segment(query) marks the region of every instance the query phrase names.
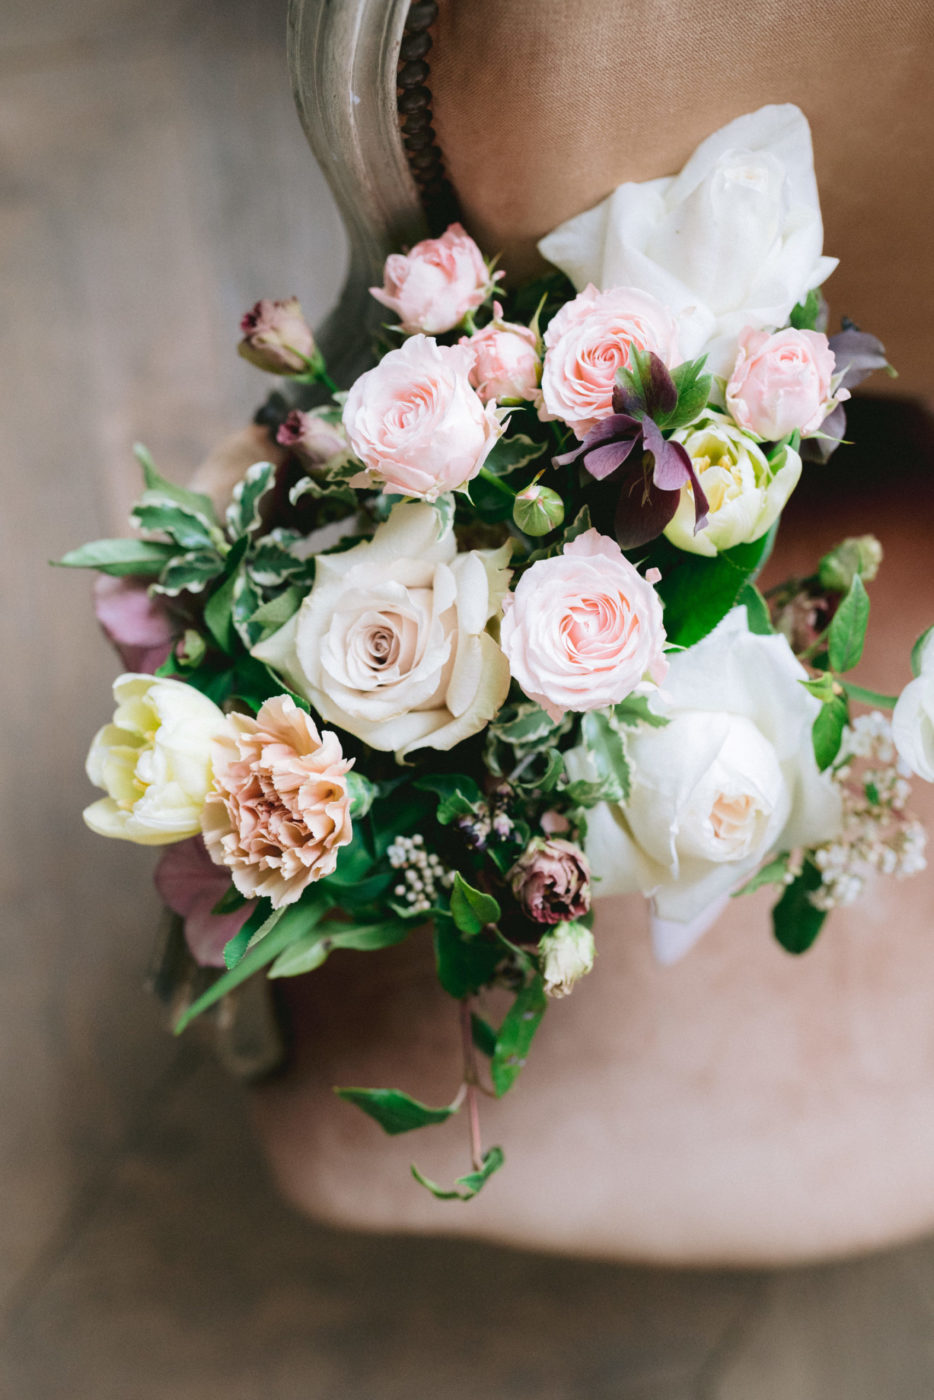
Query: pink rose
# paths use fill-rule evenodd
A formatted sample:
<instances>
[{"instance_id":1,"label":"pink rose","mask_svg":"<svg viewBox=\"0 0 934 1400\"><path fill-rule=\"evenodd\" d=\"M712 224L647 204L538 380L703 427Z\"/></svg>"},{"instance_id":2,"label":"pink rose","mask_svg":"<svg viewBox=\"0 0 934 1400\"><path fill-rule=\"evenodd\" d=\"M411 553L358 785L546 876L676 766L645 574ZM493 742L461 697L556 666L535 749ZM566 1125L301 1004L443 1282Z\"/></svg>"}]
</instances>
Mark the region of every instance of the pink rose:
<instances>
[{"instance_id":1,"label":"pink rose","mask_svg":"<svg viewBox=\"0 0 934 1400\"><path fill-rule=\"evenodd\" d=\"M848 389L831 392L836 359L824 333L787 328L772 334L746 326L739 338L739 352L726 391L727 408L738 425L763 440L778 441L797 429L804 435L813 434L836 405L850 397Z\"/></svg>"},{"instance_id":2,"label":"pink rose","mask_svg":"<svg viewBox=\"0 0 934 1400\"><path fill-rule=\"evenodd\" d=\"M546 420L558 419L566 423L581 440L593 426L612 413L612 395L617 371L628 362L630 347L655 352L669 367L679 362L676 320L672 312L650 294L631 287L618 287L602 292L590 284L573 301L566 303L550 322L544 337L546 352L541 386L544 408L539 415Z\"/></svg>"},{"instance_id":3,"label":"pink rose","mask_svg":"<svg viewBox=\"0 0 934 1400\"><path fill-rule=\"evenodd\" d=\"M460 224L454 223L440 238L424 240L413 247L408 254L391 254L385 262L383 288L370 288L371 294L382 304L398 314L404 331L433 334L450 330L460 323L466 313L480 306L490 291L493 281L479 249Z\"/></svg>"},{"instance_id":4,"label":"pink rose","mask_svg":"<svg viewBox=\"0 0 934 1400\"><path fill-rule=\"evenodd\" d=\"M442 493L457 490L476 475L502 431L495 404L484 406L468 379L474 358L466 346L441 347L431 338L416 334L353 383L344 407L343 421L352 449L371 476L350 483L364 486L370 479L383 483L389 492L433 501Z\"/></svg>"},{"instance_id":5,"label":"pink rose","mask_svg":"<svg viewBox=\"0 0 934 1400\"><path fill-rule=\"evenodd\" d=\"M117 651L126 669L136 673L153 674L170 653L173 641L179 630L161 602L149 594L149 584L136 578L101 575L94 582L94 608L100 626Z\"/></svg>"},{"instance_id":6,"label":"pink rose","mask_svg":"<svg viewBox=\"0 0 934 1400\"><path fill-rule=\"evenodd\" d=\"M494 321L471 337L463 337L459 344L469 346L475 357L469 378L483 402L506 399L534 399L537 393L540 367L537 338L533 331L523 325L501 321L502 309L499 303L493 302Z\"/></svg>"},{"instance_id":7,"label":"pink rose","mask_svg":"<svg viewBox=\"0 0 934 1400\"><path fill-rule=\"evenodd\" d=\"M613 541L592 528L566 545L561 555L535 562L522 576L514 592L505 597L500 641L515 680L529 698L535 701L557 722L568 711L587 711L619 703L649 680L661 684L669 666L663 655L665 637L661 603L652 585L659 577L656 570L643 579Z\"/></svg>"},{"instance_id":8,"label":"pink rose","mask_svg":"<svg viewBox=\"0 0 934 1400\"><path fill-rule=\"evenodd\" d=\"M236 888L247 897L266 896L275 909L295 902L308 884L334 872L339 848L351 841L350 801L346 776L353 762L344 758L338 737L329 730L320 735L310 717L287 696L266 700L255 719L239 712L228 715L228 732L215 740L213 764L216 789L209 794L201 817L205 843L213 861L228 866Z\"/></svg>"},{"instance_id":9,"label":"pink rose","mask_svg":"<svg viewBox=\"0 0 934 1400\"><path fill-rule=\"evenodd\" d=\"M335 458L344 456L347 451L346 437L341 425L332 421L319 412L305 412L296 409L290 411L276 432L276 442L294 452L305 464L312 466L324 465Z\"/></svg>"},{"instance_id":10,"label":"pink rose","mask_svg":"<svg viewBox=\"0 0 934 1400\"><path fill-rule=\"evenodd\" d=\"M507 876L516 899L529 919L547 925L580 918L588 912L591 903L590 868L583 851L575 844L565 839L536 837L532 839Z\"/></svg>"},{"instance_id":11,"label":"pink rose","mask_svg":"<svg viewBox=\"0 0 934 1400\"><path fill-rule=\"evenodd\" d=\"M255 902L248 902L229 914L215 915L211 912L218 902L231 889L229 873L215 865L208 854L202 837L198 836L168 846L155 869L154 880L158 894L168 908L183 918L185 939L196 962L201 966L224 967L223 948L240 930L255 909Z\"/></svg>"}]
</instances>

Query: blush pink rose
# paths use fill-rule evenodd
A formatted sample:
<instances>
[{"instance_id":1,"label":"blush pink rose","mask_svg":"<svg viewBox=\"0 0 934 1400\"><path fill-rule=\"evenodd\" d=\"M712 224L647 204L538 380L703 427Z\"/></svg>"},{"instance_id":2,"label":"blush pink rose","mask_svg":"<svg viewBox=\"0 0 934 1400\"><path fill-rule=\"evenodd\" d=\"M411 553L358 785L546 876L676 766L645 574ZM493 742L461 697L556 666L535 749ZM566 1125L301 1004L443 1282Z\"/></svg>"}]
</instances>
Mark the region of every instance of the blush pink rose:
<instances>
[{"instance_id":1,"label":"blush pink rose","mask_svg":"<svg viewBox=\"0 0 934 1400\"><path fill-rule=\"evenodd\" d=\"M431 338L416 334L354 382L345 403L343 421L353 453L365 465L367 476L354 479L353 486L379 482L391 493L433 501L441 494L458 489L476 475L502 430L494 403L484 406L469 379L474 357L466 346L441 347Z\"/></svg>"},{"instance_id":2,"label":"blush pink rose","mask_svg":"<svg viewBox=\"0 0 934 1400\"><path fill-rule=\"evenodd\" d=\"M467 312L481 306L490 290L493 280L477 245L456 222L439 238L427 239L417 244L406 254L392 254L385 260L383 288L370 288L371 294L382 304L398 314L404 331L434 334L450 330L459 324Z\"/></svg>"},{"instance_id":3,"label":"blush pink rose","mask_svg":"<svg viewBox=\"0 0 934 1400\"><path fill-rule=\"evenodd\" d=\"M535 701L557 722L568 711L583 712L619 703L635 691L662 682L669 666L663 654L666 638L662 617L662 606L653 585L659 576L653 569L644 579L612 540L592 528L566 545L562 554L536 562L522 576L514 592L505 597L500 642L515 680L529 698Z\"/></svg>"},{"instance_id":4,"label":"blush pink rose","mask_svg":"<svg viewBox=\"0 0 934 1400\"><path fill-rule=\"evenodd\" d=\"M475 358L469 378L483 402L506 399L533 400L537 395L540 366L537 337L529 327L502 321L502 309L499 303L493 302L494 320L471 337L463 337L459 343L470 348Z\"/></svg>"},{"instance_id":5,"label":"blush pink rose","mask_svg":"<svg viewBox=\"0 0 934 1400\"><path fill-rule=\"evenodd\" d=\"M230 888L230 874L213 863L201 835L168 846L156 867L154 881L158 894L168 908L183 918L185 939L196 962L201 966L224 967L223 948L240 930L255 909L255 902L249 901L229 914L215 915L211 911Z\"/></svg>"},{"instance_id":6,"label":"blush pink rose","mask_svg":"<svg viewBox=\"0 0 934 1400\"><path fill-rule=\"evenodd\" d=\"M544 335L546 351L541 387L544 406L539 415L547 421L557 419L567 424L581 440L597 423L612 413L612 395L617 371L628 362L630 347L656 353L669 367L679 363L677 324L673 313L650 294L631 287L618 287L602 292L590 284L554 316Z\"/></svg>"},{"instance_id":7,"label":"blush pink rose","mask_svg":"<svg viewBox=\"0 0 934 1400\"><path fill-rule=\"evenodd\" d=\"M99 575L94 584L94 606L97 619L106 636L117 651L126 669L136 673L154 674L156 670L169 656L173 642L179 631L168 612L158 598L150 595L148 583L137 578Z\"/></svg>"},{"instance_id":8,"label":"blush pink rose","mask_svg":"<svg viewBox=\"0 0 934 1400\"><path fill-rule=\"evenodd\" d=\"M347 773L353 764L343 756L339 740L331 730L319 734L311 718L286 695L267 700L255 718L235 712L228 717L228 732L215 741L213 761L215 788L208 796L201 819L205 843L213 862L227 866L237 889L247 897L266 896L276 909L295 902L308 884L334 872L340 848L352 839Z\"/></svg>"},{"instance_id":9,"label":"blush pink rose","mask_svg":"<svg viewBox=\"0 0 934 1400\"><path fill-rule=\"evenodd\" d=\"M739 351L726 391L726 401L729 412L740 427L765 441L778 441L797 429L804 435L813 434L836 405L850 397L848 389L831 392L836 359L826 336L818 332L790 328L773 333L746 327L739 336Z\"/></svg>"}]
</instances>

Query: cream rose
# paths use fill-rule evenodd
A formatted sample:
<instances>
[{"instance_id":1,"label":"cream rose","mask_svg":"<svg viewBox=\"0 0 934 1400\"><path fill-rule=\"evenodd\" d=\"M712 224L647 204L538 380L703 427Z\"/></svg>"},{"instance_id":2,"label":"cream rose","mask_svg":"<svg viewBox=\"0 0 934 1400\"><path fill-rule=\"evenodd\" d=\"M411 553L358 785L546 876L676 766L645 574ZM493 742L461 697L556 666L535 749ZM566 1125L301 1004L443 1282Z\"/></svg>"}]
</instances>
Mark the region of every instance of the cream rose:
<instances>
[{"instance_id":1,"label":"cream rose","mask_svg":"<svg viewBox=\"0 0 934 1400\"><path fill-rule=\"evenodd\" d=\"M699 424L677 431L672 437L685 447L708 501L708 523L702 531L694 533L695 509L691 485L684 486L676 513L663 533L679 549L710 557L735 546L762 538L777 518L801 476L801 457L788 447L771 464L757 443L722 416L712 413Z\"/></svg>"},{"instance_id":2,"label":"cream rose","mask_svg":"<svg viewBox=\"0 0 934 1400\"><path fill-rule=\"evenodd\" d=\"M431 338L415 334L399 349L388 353L375 367L358 378L348 394L342 418L353 453L367 470L352 485L381 484L390 492L432 501L443 493L459 489L476 475L502 431L495 403L485 406L469 381L474 358L468 346L440 346Z\"/></svg>"},{"instance_id":3,"label":"cream rose","mask_svg":"<svg viewBox=\"0 0 934 1400\"><path fill-rule=\"evenodd\" d=\"M422 240L406 254L390 254L385 263L383 288L369 288L374 298L399 316L403 330L409 333L422 332L434 334L451 330L461 322L468 311L479 308L491 289L493 280L478 246L459 224L455 222L441 237Z\"/></svg>"},{"instance_id":4,"label":"cream rose","mask_svg":"<svg viewBox=\"0 0 934 1400\"><path fill-rule=\"evenodd\" d=\"M836 260L822 256L823 234L808 121L797 107L787 105L767 106L733 121L702 142L678 176L621 185L602 203L558 227L537 245L544 256L565 271L576 287L630 285L651 293L676 312L682 353L688 359L706 351L711 372L728 375L742 327L772 328L786 324L791 309L834 270Z\"/></svg>"},{"instance_id":5,"label":"cream rose","mask_svg":"<svg viewBox=\"0 0 934 1400\"><path fill-rule=\"evenodd\" d=\"M597 896L638 891L653 898L658 954L665 960L682 953L721 909L724 898L773 852L822 843L838 833L842 821L838 787L816 767L810 733L819 702L798 683L807 677L784 638L750 633L745 608L736 608L705 639L673 657L664 690L652 700L652 708L670 720L666 727L638 729L627 741L632 768L630 797L625 805L601 804L589 814L586 850L592 866ZM567 761L573 776L592 776L590 755L578 748Z\"/></svg>"},{"instance_id":6,"label":"cream rose","mask_svg":"<svg viewBox=\"0 0 934 1400\"><path fill-rule=\"evenodd\" d=\"M506 596L500 639L512 673L523 691L557 721L568 711L583 712L613 704L664 679L667 667L661 603L649 578L643 578L611 540L592 528L566 545L561 555L535 562L522 576L514 592Z\"/></svg>"},{"instance_id":7,"label":"cream rose","mask_svg":"<svg viewBox=\"0 0 934 1400\"><path fill-rule=\"evenodd\" d=\"M669 310L650 294L628 286L616 286L602 293L590 284L554 316L544 335L546 351L541 386L543 406L539 414L544 420L557 419L567 424L581 440L593 426L613 412L612 400L617 371L627 363L631 346L643 351L653 351L668 365L678 364L679 356L676 322Z\"/></svg>"},{"instance_id":8,"label":"cream rose","mask_svg":"<svg viewBox=\"0 0 934 1400\"><path fill-rule=\"evenodd\" d=\"M421 746L447 750L485 727L504 701L509 687L509 665L487 629L490 619L498 616L509 579L509 544L496 551L474 550L459 554L451 526L439 533L438 514L430 505L400 503L370 541L342 553L318 556L314 587L293 619L253 652L284 676L293 689L307 698L324 720L354 734L376 749L395 750L398 760Z\"/></svg>"},{"instance_id":9,"label":"cream rose","mask_svg":"<svg viewBox=\"0 0 934 1400\"><path fill-rule=\"evenodd\" d=\"M934 628L928 634L921 648L919 675L904 688L894 708L892 719L893 738L900 757L916 775L929 782L934 782Z\"/></svg>"},{"instance_id":10,"label":"cream rose","mask_svg":"<svg viewBox=\"0 0 934 1400\"><path fill-rule=\"evenodd\" d=\"M90 780L109 794L86 808L83 815L88 826L99 834L147 845L164 845L195 835L200 831L202 810L212 782L211 755L213 742L227 727L223 712L193 687L182 682L129 672L117 678L112 688L117 705L112 723L103 727L93 739L86 766Z\"/></svg>"},{"instance_id":11,"label":"cream rose","mask_svg":"<svg viewBox=\"0 0 934 1400\"><path fill-rule=\"evenodd\" d=\"M797 430L804 436L815 433L837 405L850 397L849 390L840 388L834 395L832 383L835 367L835 357L826 336L821 333L790 328L771 334L746 327L739 336L739 350L726 390L726 407L740 427L764 440L777 441Z\"/></svg>"}]
</instances>

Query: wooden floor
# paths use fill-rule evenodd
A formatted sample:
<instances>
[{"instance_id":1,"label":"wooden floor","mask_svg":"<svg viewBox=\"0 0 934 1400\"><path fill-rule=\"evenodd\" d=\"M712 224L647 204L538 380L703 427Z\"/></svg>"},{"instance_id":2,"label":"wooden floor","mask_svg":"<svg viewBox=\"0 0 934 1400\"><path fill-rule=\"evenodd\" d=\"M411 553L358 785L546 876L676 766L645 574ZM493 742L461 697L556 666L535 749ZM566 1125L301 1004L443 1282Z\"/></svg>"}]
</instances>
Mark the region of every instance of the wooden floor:
<instances>
[{"instance_id":1,"label":"wooden floor","mask_svg":"<svg viewBox=\"0 0 934 1400\"><path fill-rule=\"evenodd\" d=\"M211 443L244 419L261 393L256 374L234 356L238 313L260 295L299 294L313 319L326 311L342 279L344 250L338 220L292 114L284 65L284 5L278 0L81 0L9 0L0 15L0 246L5 304L0 318L3 504L0 516L3 826L0 859L4 911L0 982L0 1301L4 1315L0 1391L5 1400L454 1400L483 1395L505 1400L927 1400L934 1395L934 1242L856 1262L777 1274L680 1273L542 1259L478 1245L354 1237L307 1224L275 1199L249 1131L241 1092L192 1046L171 1042L142 986L156 911L147 854L85 833L78 814L90 795L80 764L91 733L106 717L114 662L94 629L84 577L48 571L44 560L85 539L119 530L137 485L129 448L140 437L169 475L184 477Z\"/></svg>"}]
</instances>

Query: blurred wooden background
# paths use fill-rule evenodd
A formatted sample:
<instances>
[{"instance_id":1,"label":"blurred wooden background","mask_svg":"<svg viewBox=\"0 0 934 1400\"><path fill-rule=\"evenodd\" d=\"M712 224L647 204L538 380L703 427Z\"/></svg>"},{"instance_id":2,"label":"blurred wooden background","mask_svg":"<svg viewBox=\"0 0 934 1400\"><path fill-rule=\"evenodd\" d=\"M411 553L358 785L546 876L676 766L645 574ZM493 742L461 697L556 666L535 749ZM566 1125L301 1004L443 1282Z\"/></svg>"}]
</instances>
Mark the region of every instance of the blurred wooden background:
<instances>
[{"instance_id":1,"label":"blurred wooden background","mask_svg":"<svg viewBox=\"0 0 934 1400\"><path fill-rule=\"evenodd\" d=\"M314 321L331 305L343 276L344 242L328 193L308 154L287 92L283 0L81 0L8 0L0 18L0 225L3 459L1 652L3 658L2 969L0 973L0 1302L3 1320L0 1393L12 1400L385 1400L495 1396L500 1400L927 1400L934 1392L934 1244L921 1244L853 1263L774 1274L680 1273L543 1259L472 1244L354 1237L308 1224L275 1200L248 1126L241 1092L193 1047L165 1036L156 1007L141 990L158 908L148 879L151 855L86 833L78 814L91 794L80 767L92 732L110 716L109 684L117 666L92 622L87 578L48 570L45 561L85 539L120 532L138 484L130 444L145 441L166 473L182 480L214 441L247 418L266 386L234 353L239 313L259 296L297 293Z\"/></svg>"}]
</instances>

